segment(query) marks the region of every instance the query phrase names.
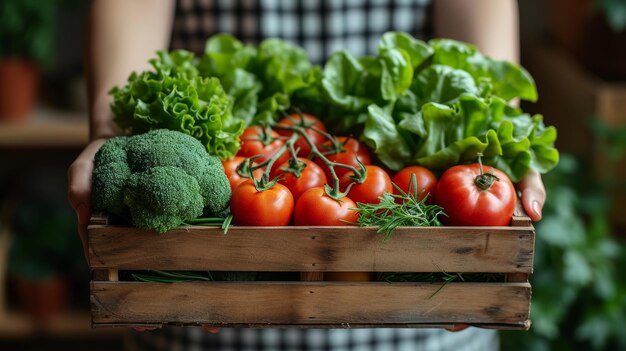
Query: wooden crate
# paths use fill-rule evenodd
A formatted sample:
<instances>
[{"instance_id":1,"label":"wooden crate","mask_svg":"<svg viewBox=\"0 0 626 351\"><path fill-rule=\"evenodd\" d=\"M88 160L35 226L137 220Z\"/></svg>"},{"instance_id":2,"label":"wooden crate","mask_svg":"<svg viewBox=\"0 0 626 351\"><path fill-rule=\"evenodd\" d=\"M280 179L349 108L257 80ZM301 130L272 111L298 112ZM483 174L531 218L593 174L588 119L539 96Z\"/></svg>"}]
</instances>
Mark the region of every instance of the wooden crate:
<instances>
[{"instance_id":1,"label":"wooden crate","mask_svg":"<svg viewBox=\"0 0 626 351\"><path fill-rule=\"evenodd\" d=\"M387 242L372 228L344 227L231 227L226 235L219 228L197 227L179 228L163 234L127 227L108 225L104 218L93 218L88 230L89 263L94 275L91 285L92 326L97 327L123 326L208 325L223 327L294 327L313 328L392 327L447 327L460 323L489 328L528 330L531 290L528 278L533 269L534 229L528 217L517 213L508 227L443 227L399 228ZM223 271L300 272L301 281L284 281L157 283L118 281L119 270ZM506 282L403 283L323 281L323 273L334 271L375 272L455 272L506 273Z\"/></svg>"}]
</instances>

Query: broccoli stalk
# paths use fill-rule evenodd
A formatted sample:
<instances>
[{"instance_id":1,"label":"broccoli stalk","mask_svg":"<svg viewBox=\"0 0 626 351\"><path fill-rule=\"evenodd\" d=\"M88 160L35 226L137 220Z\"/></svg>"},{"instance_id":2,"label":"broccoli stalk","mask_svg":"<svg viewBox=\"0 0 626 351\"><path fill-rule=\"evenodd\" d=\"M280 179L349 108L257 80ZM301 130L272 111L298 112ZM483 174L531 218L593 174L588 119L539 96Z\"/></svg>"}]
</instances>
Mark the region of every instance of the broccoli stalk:
<instances>
[{"instance_id":1,"label":"broccoli stalk","mask_svg":"<svg viewBox=\"0 0 626 351\"><path fill-rule=\"evenodd\" d=\"M119 215L130 213L134 225L140 228L155 230L162 233L178 226L184 222L197 218L203 214L216 215L224 212L228 207L231 194L230 186L219 158L209 155L204 147L198 140L181 132L160 129L129 137L116 137L108 140L95 155L92 188L92 198L93 208Z\"/></svg>"}]
</instances>

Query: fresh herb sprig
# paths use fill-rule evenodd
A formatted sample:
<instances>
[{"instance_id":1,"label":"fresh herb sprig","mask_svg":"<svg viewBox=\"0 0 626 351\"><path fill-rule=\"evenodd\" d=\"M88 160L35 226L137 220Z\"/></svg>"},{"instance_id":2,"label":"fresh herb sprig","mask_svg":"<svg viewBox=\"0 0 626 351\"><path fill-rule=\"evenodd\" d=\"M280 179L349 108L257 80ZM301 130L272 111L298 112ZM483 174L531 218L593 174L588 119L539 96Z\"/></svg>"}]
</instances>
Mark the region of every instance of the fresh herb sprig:
<instances>
[{"instance_id":1,"label":"fresh herb sprig","mask_svg":"<svg viewBox=\"0 0 626 351\"><path fill-rule=\"evenodd\" d=\"M160 271L156 270L149 273L136 273L132 274L133 279L137 281L145 282L162 283L177 283L184 282L207 281L212 281L214 280L209 271L205 274L190 272L174 272Z\"/></svg>"},{"instance_id":2,"label":"fresh herb sprig","mask_svg":"<svg viewBox=\"0 0 626 351\"><path fill-rule=\"evenodd\" d=\"M379 197L381 203L373 204L357 203L357 208L355 208L359 213L359 217L357 223L360 226L378 226L377 232L384 234L384 241L388 240L395 229L400 226L441 226L442 224L439 220L440 215L445 215L442 207L426 203L428 195L422 197L420 192L417 191L417 184L415 175L413 174L409 183L409 192L405 191L395 184L393 184L399 194L386 193Z\"/></svg>"},{"instance_id":3,"label":"fresh herb sprig","mask_svg":"<svg viewBox=\"0 0 626 351\"><path fill-rule=\"evenodd\" d=\"M219 226L224 232L226 235L230 226L233 218L230 214L224 218L199 218L187 220L182 224L192 226Z\"/></svg>"}]
</instances>

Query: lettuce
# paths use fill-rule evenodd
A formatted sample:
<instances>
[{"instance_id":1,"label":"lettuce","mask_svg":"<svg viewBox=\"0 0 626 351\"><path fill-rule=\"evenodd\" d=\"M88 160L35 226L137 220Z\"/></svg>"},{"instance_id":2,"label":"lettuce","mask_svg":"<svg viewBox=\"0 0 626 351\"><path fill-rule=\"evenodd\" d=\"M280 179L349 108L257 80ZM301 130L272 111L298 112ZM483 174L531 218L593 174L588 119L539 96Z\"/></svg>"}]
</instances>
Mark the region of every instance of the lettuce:
<instances>
[{"instance_id":1,"label":"lettuce","mask_svg":"<svg viewBox=\"0 0 626 351\"><path fill-rule=\"evenodd\" d=\"M262 42L256 48L250 45L245 45L231 35L221 34L212 37L207 41L204 54L199 58L198 68L202 76L214 76L220 79L226 92L234 98L233 115L244 121L245 125L264 123L268 124L272 123L286 112L288 108L292 107L291 99L303 102L309 99L316 101L318 81L321 79L320 68L311 64L307 54L302 48L279 39L269 39Z\"/></svg>"},{"instance_id":2,"label":"lettuce","mask_svg":"<svg viewBox=\"0 0 626 351\"><path fill-rule=\"evenodd\" d=\"M559 154L554 145L557 135L555 128L545 126L541 115L531 116L510 104L515 98L535 102L538 94L533 79L522 67L511 62L495 60L481 54L474 46L449 39L436 39L425 43L403 32L387 32L379 39L377 56L355 57L345 50L333 53L323 67L313 65L302 48L279 39L268 39L256 46L244 44L231 35L221 34L208 38L203 55L196 57L187 51L161 52L151 62L153 70L131 75L126 86L111 89L114 100L112 106L116 123L123 129L136 133L158 128L167 128L182 131L201 140L209 152L224 159L234 156L239 147L239 136L246 125L273 123L288 112L301 111L313 114L323 119L332 133L355 135L369 145L382 163L394 171L411 164L420 164L439 172L456 164L476 161L478 152L483 154L485 163L501 169L514 181L519 181L531 168L545 174L558 164Z\"/></svg>"},{"instance_id":3,"label":"lettuce","mask_svg":"<svg viewBox=\"0 0 626 351\"><path fill-rule=\"evenodd\" d=\"M169 53L157 52L157 58L150 60L153 70L131 74L126 85L122 87L114 87L109 93L114 97L111 107L114 114L114 120L119 127L134 134L144 133L150 130L163 128L182 132L192 136L201 141L209 153L224 159L234 157L239 147L239 137L243 131L244 125L242 121L233 117L231 111L233 100L224 90L218 79L213 77L201 77L195 65L193 53L180 50Z\"/></svg>"},{"instance_id":4,"label":"lettuce","mask_svg":"<svg viewBox=\"0 0 626 351\"><path fill-rule=\"evenodd\" d=\"M531 168L544 173L557 166L559 155L555 148L556 130L543 124L543 116L531 116L510 105L512 99L536 101L537 93L533 79L522 67L511 62L495 60L481 54L474 46L448 39L431 40L427 43L418 40L405 33L389 32L380 37L377 56L356 58L344 51L337 52L330 57L323 70L321 90L327 102L327 108L323 116L335 133L356 133L373 149L380 161L394 171L411 164L419 164L439 172L457 164L474 162L479 152L483 154L485 163L501 169L514 181L520 181Z\"/></svg>"}]
</instances>

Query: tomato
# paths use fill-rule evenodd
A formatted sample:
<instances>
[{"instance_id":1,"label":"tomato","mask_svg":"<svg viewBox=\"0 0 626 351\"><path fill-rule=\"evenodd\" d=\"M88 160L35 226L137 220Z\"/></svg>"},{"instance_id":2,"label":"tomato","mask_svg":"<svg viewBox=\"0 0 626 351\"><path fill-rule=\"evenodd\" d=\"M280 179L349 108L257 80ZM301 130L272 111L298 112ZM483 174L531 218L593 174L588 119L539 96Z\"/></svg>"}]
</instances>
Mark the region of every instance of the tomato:
<instances>
[{"instance_id":1,"label":"tomato","mask_svg":"<svg viewBox=\"0 0 626 351\"><path fill-rule=\"evenodd\" d=\"M292 195L286 187L280 184L276 184L268 190L260 191L256 189L252 180L246 180L237 187L232 195L230 206L234 224L245 226L285 226L289 224L293 213L294 205L294 200Z\"/></svg>"},{"instance_id":2,"label":"tomato","mask_svg":"<svg viewBox=\"0 0 626 351\"><path fill-rule=\"evenodd\" d=\"M420 200L429 194L428 202L432 203L436 194L437 180L435 175L431 171L424 167L420 166L409 166L396 173L392 179L393 183L395 184L408 194L409 193L413 194L415 189L418 194L422 193L419 197ZM415 174L415 184L416 188L409 189L409 186L412 174ZM394 193L399 195L399 192L394 188Z\"/></svg>"},{"instance_id":3,"label":"tomato","mask_svg":"<svg viewBox=\"0 0 626 351\"><path fill-rule=\"evenodd\" d=\"M326 133L326 129L323 123L316 117L312 115L304 113L299 114L295 113L284 118L278 122L278 125L289 126L313 127ZM311 154L311 148L304 138L301 135L294 144L294 148L299 149L298 156L306 158ZM325 136L311 129L307 129L306 134L313 144L318 147L326 140ZM292 131L277 129L277 132L282 136L288 137L292 135Z\"/></svg>"},{"instance_id":4,"label":"tomato","mask_svg":"<svg viewBox=\"0 0 626 351\"><path fill-rule=\"evenodd\" d=\"M379 196L380 198L385 192L392 193L393 191L393 187L391 179L387 173L380 167L372 165L366 166L367 175L365 181L362 183L354 183L350 189L348 195L349 198L355 202L358 202L372 204L376 204L380 202ZM354 180L348 178L354 173L350 172L343 175L340 180L340 189L345 190Z\"/></svg>"},{"instance_id":5,"label":"tomato","mask_svg":"<svg viewBox=\"0 0 626 351\"><path fill-rule=\"evenodd\" d=\"M237 173L237 167L247 158L239 156L235 156L232 160L226 160L222 161L225 173L229 181L232 192L241 183L250 178L244 177ZM263 175L263 169L258 169L253 172L254 177L258 179Z\"/></svg>"},{"instance_id":6,"label":"tomato","mask_svg":"<svg viewBox=\"0 0 626 351\"><path fill-rule=\"evenodd\" d=\"M481 165L477 164L455 166L447 170L440 178L436 191L436 203L443 208L448 217L444 220L447 224L454 225L481 226L505 226L509 224L516 205L516 193L512 183L504 173L494 168L483 166L485 173L493 170L493 174L499 178L490 185L484 184L481 188L477 184L489 177L487 173L481 176ZM477 178L479 182L475 182Z\"/></svg>"},{"instance_id":7,"label":"tomato","mask_svg":"<svg viewBox=\"0 0 626 351\"><path fill-rule=\"evenodd\" d=\"M277 132L272 130L269 134L264 136L264 131L262 127L258 126L250 126L245 129L240 138L241 142L241 147L236 156L249 157L260 155L262 156L254 161L260 163L265 161L275 154L285 143L285 140L278 139L280 136ZM276 163L281 164L289 159L289 152L284 152ZM266 138L269 140L262 140Z\"/></svg>"},{"instance_id":8,"label":"tomato","mask_svg":"<svg viewBox=\"0 0 626 351\"><path fill-rule=\"evenodd\" d=\"M343 145L344 151L334 154L325 155L330 161L350 165L359 168L357 158L365 165L371 164L371 158L369 152L364 144L353 138L349 137L337 137L337 140ZM332 182L332 175L329 168L326 165L320 158L316 158L315 161L325 172L329 182ZM335 167L334 169L338 178L351 171L342 167ZM320 147L320 151L324 153L325 147L332 147L332 141L325 141Z\"/></svg>"},{"instance_id":9,"label":"tomato","mask_svg":"<svg viewBox=\"0 0 626 351\"><path fill-rule=\"evenodd\" d=\"M296 177L295 173L289 172L285 172L281 169L291 166L288 161L279 166L272 169L271 178L273 179L278 176L282 176L278 183L285 185L291 192L295 201L306 191L315 187L322 187L328 182L325 174L321 168L311 160L303 158L298 158L299 161L303 162L306 166L301 172L300 177Z\"/></svg>"},{"instance_id":10,"label":"tomato","mask_svg":"<svg viewBox=\"0 0 626 351\"><path fill-rule=\"evenodd\" d=\"M353 223L357 221L358 216L356 211L349 209L357 206L349 197L344 197L339 200L335 200L327 195L323 187L317 187L308 190L302 194L296 203L294 215L294 225L300 225L323 226L344 226L349 224L342 221L343 220Z\"/></svg>"}]
</instances>

